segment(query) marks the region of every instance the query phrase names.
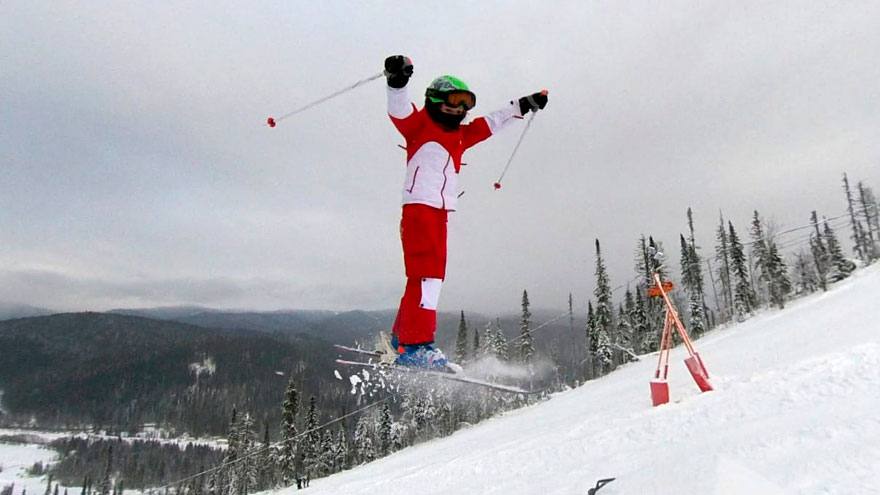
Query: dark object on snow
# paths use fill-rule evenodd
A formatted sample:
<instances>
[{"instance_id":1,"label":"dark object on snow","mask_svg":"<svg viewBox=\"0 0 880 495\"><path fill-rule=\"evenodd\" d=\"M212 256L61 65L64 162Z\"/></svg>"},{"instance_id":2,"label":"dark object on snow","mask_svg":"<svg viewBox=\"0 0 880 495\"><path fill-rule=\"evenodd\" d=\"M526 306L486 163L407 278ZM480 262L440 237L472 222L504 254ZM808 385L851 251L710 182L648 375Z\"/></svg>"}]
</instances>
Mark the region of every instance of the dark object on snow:
<instances>
[{"instance_id":1,"label":"dark object on snow","mask_svg":"<svg viewBox=\"0 0 880 495\"><path fill-rule=\"evenodd\" d=\"M609 478L605 479L602 479L598 480L595 487L588 490L588 495L595 495L598 491L600 489L609 483L615 480L617 478Z\"/></svg>"}]
</instances>

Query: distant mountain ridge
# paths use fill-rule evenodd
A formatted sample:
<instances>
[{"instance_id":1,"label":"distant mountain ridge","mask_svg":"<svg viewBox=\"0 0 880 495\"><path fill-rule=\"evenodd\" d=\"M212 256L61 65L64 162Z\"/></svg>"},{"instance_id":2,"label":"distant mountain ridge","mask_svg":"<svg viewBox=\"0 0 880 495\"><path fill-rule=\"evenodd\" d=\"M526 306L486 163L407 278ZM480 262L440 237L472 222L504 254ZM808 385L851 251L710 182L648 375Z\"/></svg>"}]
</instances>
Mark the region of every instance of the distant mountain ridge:
<instances>
[{"instance_id":1,"label":"distant mountain ridge","mask_svg":"<svg viewBox=\"0 0 880 495\"><path fill-rule=\"evenodd\" d=\"M4 302L0 302L0 321L5 320L30 317L50 315L57 312L46 308L38 307L29 305Z\"/></svg>"},{"instance_id":2,"label":"distant mountain ridge","mask_svg":"<svg viewBox=\"0 0 880 495\"><path fill-rule=\"evenodd\" d=\"M109 313L131 315L157 319L175 321L207 328L220 328L230 330L245 330L274 333L290 336L304 334L334 343L349 344L356 342L368 344L377 333L390 331L396 315L396 310L354 310L344 311L310 310L248 311L233 311L194 306L135 309L113 309ZM442 312L438 312L438 342L445 344L454 343L461 313L457 311ZM489 321L495 321L497 317L491 317L481 313L466 312L465 315L469 328L482 330ZM503 327L509 337L517 336L519 328L519 315L508 314L501 317ZM549 320L559 318L559 314L552 310L533 310L532 323L533 328ZM553 327L568 326L568 318L561 322L555 323ZM582 318L578 317L578 325L583 325Z\"/></svg>"},{"instance_id":3,"label":"distant mountain ridge","mask_svg":"<svg viewBox=\"0 0 880 495\"><path fill-rule=\"evenodd\" d=\"M230 311L199 307L170 307L166 308L131 309L115 309L109 313L139 316L194 325L205 328L216 328L230 330L244 330L282 334L286 336L307 335L336 343L349 344L371 338L380 331L387 331L393 323L394 312L390 310L370 311L357 310L340 312L325 310L289 310L261 312L257 311Z\"/></svg>"}]
</instances>

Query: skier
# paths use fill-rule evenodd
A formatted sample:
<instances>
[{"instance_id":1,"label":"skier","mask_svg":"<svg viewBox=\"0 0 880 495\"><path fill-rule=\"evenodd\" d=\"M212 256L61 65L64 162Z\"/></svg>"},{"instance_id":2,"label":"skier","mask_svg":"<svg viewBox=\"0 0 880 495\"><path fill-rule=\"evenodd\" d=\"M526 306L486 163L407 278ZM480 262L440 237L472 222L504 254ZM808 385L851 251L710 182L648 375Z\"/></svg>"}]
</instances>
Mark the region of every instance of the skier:
<instances>
[{"instance_id":1,"label":"skier","mask_svg":"<svg viewBox=\"0 0 880 495\"><path fill-rule=\"evenodd\" d=\"M494 134L517 118L544 108L548 101L546 92L539 92L521 98L487 115L462 124L468 112L475 106L476 96L460 78L445 74L433 80L425 94L425 105L421 110L410 100L406 86L413 72L412 59L402 55L394 55L385 59L388 113L393 124L406 140L407 159L400 229L406 276L406 286L392 330L391 347L397 354L395 364L432 369L445 369L449 363L442 351L434 346L437 308L442 284L445 278L447 239L447 213L455 210L458 195L457 182L463 152Z\"/></svg>"}]
</instances>

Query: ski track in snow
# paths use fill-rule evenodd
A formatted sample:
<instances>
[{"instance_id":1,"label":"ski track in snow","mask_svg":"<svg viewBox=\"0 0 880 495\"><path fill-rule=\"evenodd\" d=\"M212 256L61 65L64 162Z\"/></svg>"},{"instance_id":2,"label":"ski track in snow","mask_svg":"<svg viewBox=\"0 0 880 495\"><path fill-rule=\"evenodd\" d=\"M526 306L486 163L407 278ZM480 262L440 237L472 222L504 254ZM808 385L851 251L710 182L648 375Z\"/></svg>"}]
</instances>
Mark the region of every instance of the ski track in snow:
<instances>
[{"instance_id":1,"label":"ski track in snow","mask_svg":"<svg viewBox=\"0 0 880 495\"><path fill-rule=\"evenodd\" d=\"M598 478L617 477L598 494L880 494L880 269L871 266L827 292L791 302L785 310L768 310L740 324L714 331L694 343L707 365L715 391L701 395L681 361L687 356L682 348L675 348L670 359L670 404L651 408L648 384L657 361L655 354L545 402L505 414L444 438L409 448L369 464L313 482L309 489L312 494L533 494L585 494ZM285 489L282 495L297 495L294 489Z\"/></svg>"}]
</instances>

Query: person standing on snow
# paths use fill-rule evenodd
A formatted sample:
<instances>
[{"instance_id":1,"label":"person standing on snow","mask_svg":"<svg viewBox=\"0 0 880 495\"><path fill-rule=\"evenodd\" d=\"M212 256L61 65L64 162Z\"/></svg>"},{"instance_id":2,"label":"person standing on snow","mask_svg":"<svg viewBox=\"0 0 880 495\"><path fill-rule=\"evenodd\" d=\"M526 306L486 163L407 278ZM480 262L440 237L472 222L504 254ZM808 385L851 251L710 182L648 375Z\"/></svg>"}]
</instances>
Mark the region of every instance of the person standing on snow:
<instances>
[{"instance_id":1,"label":"person standing on snow","mask_svg":"<svg viewBox=\"0 0 880 495\"><path fill-rule=\"evenodd\" d=\"M492 135L529 112L545 108L548 100L546 92L533 93L483 117L478 117L466 124L461 123L476 103L476 96L461 79L446 74L435 79L426 90L424 107L420 111L410 99L406 86L413 72L412 60L402 55L393 55L385 59L388 113L393 124L406 140L407 161L400 228L406 276L406 286L392 330L391 345L397 353L395 364L427 368L445 368L448 363L447 357L434 345L436 326L436 314L442 282L445 278L447 239L447 212L455 210L458 194L457 181L463 152Z\"/></svg>"}]
</instances>

